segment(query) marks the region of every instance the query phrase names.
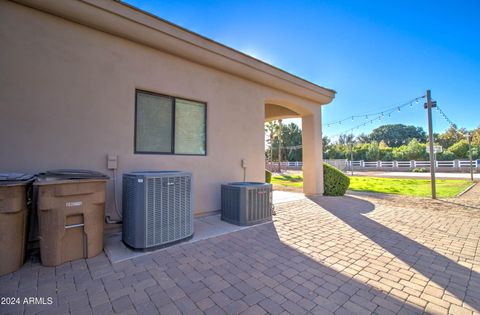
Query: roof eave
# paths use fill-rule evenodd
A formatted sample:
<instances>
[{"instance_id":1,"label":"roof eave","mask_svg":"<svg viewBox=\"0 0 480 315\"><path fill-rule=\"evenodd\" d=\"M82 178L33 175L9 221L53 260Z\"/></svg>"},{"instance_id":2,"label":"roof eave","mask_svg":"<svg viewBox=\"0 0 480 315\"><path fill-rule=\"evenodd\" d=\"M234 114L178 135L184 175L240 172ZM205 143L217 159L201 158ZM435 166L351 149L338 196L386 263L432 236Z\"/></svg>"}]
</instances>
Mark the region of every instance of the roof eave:
<instances>
[{"instance_id":1,"label":"roof eave","mask_svg":"<svg viewBox=\"0 0 480 315\"><path fill-rule=\"evenodd\" d=\"M294 95L311 100L323 105L331 102L335 96L335 91L312 83L250 56L169 22L132 6L118 1L94 0L61 1L53 0L14 0L14 1L86 26L120 37L152 47L197 63L205 65Z\"/></svg>"}]
</instances>

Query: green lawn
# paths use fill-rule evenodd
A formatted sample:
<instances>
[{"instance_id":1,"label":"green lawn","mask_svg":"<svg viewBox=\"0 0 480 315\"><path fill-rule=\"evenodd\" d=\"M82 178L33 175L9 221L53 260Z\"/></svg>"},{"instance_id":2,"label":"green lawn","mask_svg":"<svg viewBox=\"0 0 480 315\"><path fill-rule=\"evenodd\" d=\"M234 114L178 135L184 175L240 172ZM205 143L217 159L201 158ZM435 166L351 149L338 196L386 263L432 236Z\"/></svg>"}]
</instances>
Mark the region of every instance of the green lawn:
<instances>
[{"instance_id":1,"label":"green lawn","mask_svg":"<svg viewBox=\"0 0 480 315\"><path fill-rule=\"evenodd\" d=\"M349 190L358 191L362 191L413 196L427 197L431 195L430 184L430 180L420 179L406 179L384 178L356 176L349 178L351 179ZM437 180L437 197L451 197L455 196L467 188L472 183L467 180ZM272 178L272 184L280 186L295 188L303 188L303 176L299 175L279 175Z\"/></svg>"},{"instance_id":2,"label":"green lawn","mask_svg":"<svg viewBox=\"0 0 480 315\"><path fill-rule=\"evenodd\" d=\"M271 183L275 185L290 187L302 188L303 186L303 176L301 175L278 175L273 177L272 178Z\"/></svg>"},{"instance_id":3,"label":"green lawn","mask_svg":"<svg viewBox=\"0 0 480 315\"><path fill-rule=\"evenodd\" d=\"M365 191L412 196L428 197L431 196L431 184L430 180L420 179L404 179L386 178L364 177L350 177L351 180L349 189L356 191ZM471 182L467 180L436 180L437 196L440 197L454 197L471 185Z\"/></svg>"}]
</instances>

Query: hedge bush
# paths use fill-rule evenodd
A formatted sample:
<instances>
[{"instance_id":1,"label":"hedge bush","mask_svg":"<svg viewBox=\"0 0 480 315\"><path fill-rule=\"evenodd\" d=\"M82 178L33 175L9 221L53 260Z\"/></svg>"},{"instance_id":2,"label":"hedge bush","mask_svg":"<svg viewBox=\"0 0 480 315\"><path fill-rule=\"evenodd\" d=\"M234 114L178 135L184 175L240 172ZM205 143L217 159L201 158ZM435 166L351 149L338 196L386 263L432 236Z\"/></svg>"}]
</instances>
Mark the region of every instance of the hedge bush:
<instances>
[{"instance_id":1,"label":"hedge bush","mask_svg":"<svg viewBox=\"0 0 480 315\"><path fill-rule=\"evenodd\" d=\"M336 168L324 162L323 166L324 170L323 174L324 178L324 195L329 196L343 196L348 188L350 183L350 178Z\"/></svg>"},{"instance_id":2,"label":"hedge bush","mask_svg":"<svg viewBox=\"0 0 480 315\"><path fill-rule=\"evenodd\" d=\"M266 170L265 171L265 182L267 183L271 183L272 173L270 171Z\"/></svg>"}]
</instances>

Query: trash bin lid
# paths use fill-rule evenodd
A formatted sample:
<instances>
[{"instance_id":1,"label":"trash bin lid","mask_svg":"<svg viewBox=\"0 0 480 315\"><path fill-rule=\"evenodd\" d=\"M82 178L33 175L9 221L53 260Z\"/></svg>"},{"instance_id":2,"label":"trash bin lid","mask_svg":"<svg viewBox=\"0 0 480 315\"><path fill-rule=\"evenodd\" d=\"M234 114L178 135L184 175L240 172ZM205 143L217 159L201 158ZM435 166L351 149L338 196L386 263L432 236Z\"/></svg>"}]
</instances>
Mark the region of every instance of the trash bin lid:
<instances>
[{"instance_id":1,"label":"trash bin lid","mask_svg":"<svg viewBox=\"0 0 480 315\"><path fill-rule=\"evenodd\" d=\"M28 182L33 180L35 176L31 174L21 173L0 173L0 185L24 184L28 183Z\"/></svg>"},{"instance_id":2,"label":"trash bin lid","mask_svg":"<svg viewBox=\"0 0 480 315\"><path fill-rule=\"evenodd\" d=\"M90 170L72 169L61 169L57 170L52 170L48 171L38 174L39 180L67 180L88 179L109 179L108 176L100 172Z\"/></svg>"}]
</instances>

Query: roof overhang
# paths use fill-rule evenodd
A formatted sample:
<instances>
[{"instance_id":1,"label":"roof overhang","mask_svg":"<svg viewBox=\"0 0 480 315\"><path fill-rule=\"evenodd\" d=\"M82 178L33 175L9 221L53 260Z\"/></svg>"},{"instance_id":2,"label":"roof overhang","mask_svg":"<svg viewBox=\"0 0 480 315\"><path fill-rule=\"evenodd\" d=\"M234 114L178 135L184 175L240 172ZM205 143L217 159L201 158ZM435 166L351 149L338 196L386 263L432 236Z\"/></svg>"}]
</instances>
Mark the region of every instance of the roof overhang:
<instances>
[{"instance_id":1,"label":"roof overhang","mask_svg":"<svg viewBox=\"0 0 480 315\"><path fill-rule=\"evenodd\" d=\"M180 27L153 15L121 2L110 0L81 0L69 1L47 0L12 0L16 2L92 28L154 48L191 61L200 64L244 78L321 104L326 104L332 101L336 92L309 82L257 59L202 36Z\"/></svg>"},{"instance_id":2,"label":"roof overhang","mask_svg":"<svg viewBox=\"0 0 480 315\"><path fill-rule=\"evenodd\" d=\"M281 119L283 119L300 117L302 116L298 113L286 107L278 105L272 104L265 104L265 121L271 121Z\"/></svg>"}]
</instances>

